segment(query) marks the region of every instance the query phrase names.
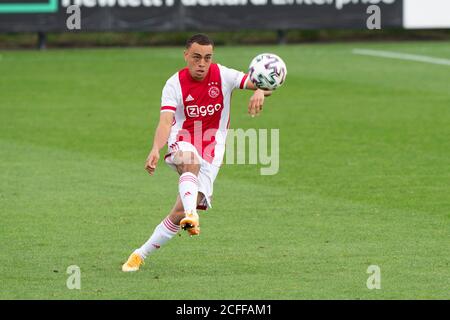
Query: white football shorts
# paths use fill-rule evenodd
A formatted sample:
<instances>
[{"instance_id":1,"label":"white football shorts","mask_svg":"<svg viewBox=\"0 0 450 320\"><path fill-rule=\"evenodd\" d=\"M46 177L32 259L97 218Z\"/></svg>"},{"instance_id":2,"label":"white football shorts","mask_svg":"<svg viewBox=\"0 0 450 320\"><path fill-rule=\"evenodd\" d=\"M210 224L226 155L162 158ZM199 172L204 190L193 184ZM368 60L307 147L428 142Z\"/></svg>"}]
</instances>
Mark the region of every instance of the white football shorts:
<instances>
[{"instance_id":1,"label":"white football shorts","mask_svg":"<svg viewBox=\"0 0 450 320\"><path fill-rule=\"evenodd\" d=\"M204 160L199 154L197 150L191 143L183 141L179 141L169 146L169 152L165 156L164 160L170 167L176 171L176 167L174 163L174 157L175 153L179 150L184 151L188 151L192 152L196 155L199 160L200 164L200 170L198 175L199 187L199 191L203 197L197 207L198 210L206 210L212 207L213 184L215 180L220 168Z\"/></svg>"}]
</instances>

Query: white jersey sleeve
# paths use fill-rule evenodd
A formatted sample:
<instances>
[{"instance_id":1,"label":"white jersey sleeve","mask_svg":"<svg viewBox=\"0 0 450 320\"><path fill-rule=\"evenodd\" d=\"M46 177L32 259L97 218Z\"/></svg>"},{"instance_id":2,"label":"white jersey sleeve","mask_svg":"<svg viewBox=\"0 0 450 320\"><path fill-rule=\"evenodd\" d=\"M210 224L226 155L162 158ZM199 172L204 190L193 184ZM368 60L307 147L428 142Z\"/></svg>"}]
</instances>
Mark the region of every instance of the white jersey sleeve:
<instances>
[{"instance_id":1,"label":"white jersey sleeve","mask_svg":"<svg viewBox=\"0 0 450 320\"><path fill-rule=\"evenodd\" d=\"M179 88L177 88L177 84L180 85L177 82L177 77L173 76L166 82L166 83L162 91L161 104L161 112L171 112L175 113L180 104L180 101Z\"/></svg>"},{"instance_id":2,"label":"white jersey sleeve","mask_svg":"<svg viewBox=\"0 0 450 320\"><path fill-rule=\"evenodd\" d=\"M245 89L248 78L247 74L243 73L243 72L220 65L218 65L220 70L221 76L224 83L230 90L231 91L238 88L241 89Z\"/></svg>"}]
</instances>

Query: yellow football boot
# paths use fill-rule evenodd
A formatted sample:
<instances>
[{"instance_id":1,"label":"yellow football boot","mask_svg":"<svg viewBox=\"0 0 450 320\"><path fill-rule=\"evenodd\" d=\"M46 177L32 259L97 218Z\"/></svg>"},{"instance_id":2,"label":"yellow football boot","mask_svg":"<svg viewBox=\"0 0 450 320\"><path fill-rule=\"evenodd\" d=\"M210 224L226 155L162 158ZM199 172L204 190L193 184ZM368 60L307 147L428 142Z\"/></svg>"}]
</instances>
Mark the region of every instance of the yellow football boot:
<instances>
[{"instance_id":1,"label":"yellow football boot","mask_svg":"<svg viewBox=\"0 0 450 320\"><path fill-rule=\"evenodd\" d=\"M197 213L195 212L186 212L185 214L185 218L183 218L180 222L180 227L188 232L190 236L197 235L201 234L200 233L199 217Z\"/></svg>"},{"instance_id":2,"label":"yellow football boot","mask_svg":"<svg viewBox=\"0 0 450 320\"><path fill-rule=\"evenodd\" d=\"M138 271L140 267L140 266L144 264L144 261L140 255L136 253L132 253L129 257L126 263L123 264L122 269L123 272L131 272Z\"/></svg>"}]
</instances>

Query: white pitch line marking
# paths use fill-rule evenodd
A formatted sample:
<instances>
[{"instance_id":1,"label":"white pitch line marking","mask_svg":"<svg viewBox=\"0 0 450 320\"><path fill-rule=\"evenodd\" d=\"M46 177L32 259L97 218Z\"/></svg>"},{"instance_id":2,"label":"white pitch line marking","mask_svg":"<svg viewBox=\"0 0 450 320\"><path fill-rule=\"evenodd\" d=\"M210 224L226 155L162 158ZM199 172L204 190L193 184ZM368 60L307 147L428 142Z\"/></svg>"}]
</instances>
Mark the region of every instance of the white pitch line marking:
<instances>
[{"instance_id":1,"label":"white pitch line marking","mask_svg":"<svg viewBox=\"0 0 450 320\"><path fill-rule=\"evenodd\" d=\"M427 56L402 53L387 51L378 50L360 49L353 49L352 52L354 54L371 56L396 59L407 60L442 65L450 66L450 60L448 59L438 58Z\"/></svg>"}]
</instances>

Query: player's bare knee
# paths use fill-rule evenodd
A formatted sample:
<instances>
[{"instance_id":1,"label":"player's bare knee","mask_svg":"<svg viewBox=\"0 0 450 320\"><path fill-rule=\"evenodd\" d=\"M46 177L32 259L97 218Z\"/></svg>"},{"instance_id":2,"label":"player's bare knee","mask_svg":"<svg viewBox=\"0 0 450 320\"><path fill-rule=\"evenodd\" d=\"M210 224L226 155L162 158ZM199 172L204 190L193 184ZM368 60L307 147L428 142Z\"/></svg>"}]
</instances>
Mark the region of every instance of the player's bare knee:
<instances>
[{"instance_id":1,"label":"player's bare knee","mask_svg":"<svg viewBox=\"0 0 450 320\"><path fill-rule=\"evenodd\" d=\"M180 175L187 172L190 172L196 175L197 175L200 169L200 166L199 161L196 156L193 152L183 152L180 150L175 154L174 158L174 162L177 168L177 170Z\"/></svg>"},{"instance_id":2,"label":"player's bare knee","mask_svg":"<svg viewBox=\"0 0 450 320\"><path fill-rule=\"evenodd\" d=\"M190 164L184 164L180 166L178 171L180 175L188 172L192 173L197 176L199 172L200 167L198 166L200 165Z\"/></svg>"}]
</instances>

